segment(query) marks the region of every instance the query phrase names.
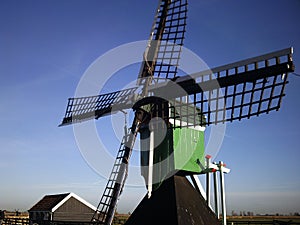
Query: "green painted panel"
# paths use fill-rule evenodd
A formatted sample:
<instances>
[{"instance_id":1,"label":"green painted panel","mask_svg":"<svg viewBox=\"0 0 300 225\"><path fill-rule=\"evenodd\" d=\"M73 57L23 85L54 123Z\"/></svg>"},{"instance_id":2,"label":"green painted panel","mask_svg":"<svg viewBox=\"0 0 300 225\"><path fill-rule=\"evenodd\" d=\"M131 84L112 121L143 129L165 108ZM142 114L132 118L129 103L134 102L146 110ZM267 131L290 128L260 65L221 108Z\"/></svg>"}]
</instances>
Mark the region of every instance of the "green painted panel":
<instances>
[{"instance_id":1,"label":"green painted panel","mask_svg":"<svg viewBox=\"0 0 300 225\"><path fill-rule=\"evenodd\" d=\"M199 166L199 162L204 163L204 132L196 130L189 128L182 128L180 129L175 129L173 133L174 149L174 157L175 169L184 171L198 173L202 171Z\"/></svg>"}]
</instances>

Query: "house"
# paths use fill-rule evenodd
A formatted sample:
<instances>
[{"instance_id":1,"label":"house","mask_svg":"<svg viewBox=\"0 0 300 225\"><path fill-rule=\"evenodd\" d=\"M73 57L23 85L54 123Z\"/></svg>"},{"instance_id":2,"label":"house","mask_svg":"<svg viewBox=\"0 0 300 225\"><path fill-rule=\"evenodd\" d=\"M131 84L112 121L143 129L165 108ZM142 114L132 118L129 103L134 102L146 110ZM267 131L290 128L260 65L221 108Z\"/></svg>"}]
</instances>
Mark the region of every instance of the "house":
<instances>
[{"instance_id":1,"label":"house","mask_svg":"<svg viewBox=\"0 0 300 225\"><path fill-rule=\"evenodd\" d=\"M28 210L29 214L29 218L32 223L39 222L52 221L87 222L91 221L93 215L97 208L95 207L80 197L73 193L63 193L65 194L46 195L31 208Z\"/></svg>"}]
</instances>

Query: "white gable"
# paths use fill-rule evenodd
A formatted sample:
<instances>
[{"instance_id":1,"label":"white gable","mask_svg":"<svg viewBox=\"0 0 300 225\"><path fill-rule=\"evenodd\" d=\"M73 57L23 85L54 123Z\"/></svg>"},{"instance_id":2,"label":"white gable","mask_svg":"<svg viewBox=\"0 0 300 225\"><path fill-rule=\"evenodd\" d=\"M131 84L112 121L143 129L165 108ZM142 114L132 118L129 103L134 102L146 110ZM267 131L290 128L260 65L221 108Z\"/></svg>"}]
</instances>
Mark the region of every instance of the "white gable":
<instances>
[{"instance_id":1,"label":"white gable","mask_svg":"<svg viewBox=\"0 0 300 225\"><path fill-rule=\"evenodd\" d=\"M51 212L54 212L68 200L72 197L73 197L84 204L85 205L95 211L97 210L97 208L88 202L77 195L73 193L71 193L68 195L54 207L52 208Z\"/></svg>"}]
</instances>

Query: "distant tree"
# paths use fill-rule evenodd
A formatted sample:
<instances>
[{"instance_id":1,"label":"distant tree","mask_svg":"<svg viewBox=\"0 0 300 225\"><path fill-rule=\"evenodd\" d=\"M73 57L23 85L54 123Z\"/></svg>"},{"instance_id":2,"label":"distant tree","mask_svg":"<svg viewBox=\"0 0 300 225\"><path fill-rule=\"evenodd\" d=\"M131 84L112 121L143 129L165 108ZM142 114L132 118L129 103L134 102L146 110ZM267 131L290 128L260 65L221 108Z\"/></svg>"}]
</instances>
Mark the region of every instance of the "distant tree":
<instances>
[{"instance_id":1,"label":"distant tree","mask_svg":"<svg viewBox=\"0 0 300 225\"><path fill-rule=\"evenodd\" d=\"M15 214L16 216L20 216L20 214L19 210L15 210Z\"/></svg>"}]
</instances>

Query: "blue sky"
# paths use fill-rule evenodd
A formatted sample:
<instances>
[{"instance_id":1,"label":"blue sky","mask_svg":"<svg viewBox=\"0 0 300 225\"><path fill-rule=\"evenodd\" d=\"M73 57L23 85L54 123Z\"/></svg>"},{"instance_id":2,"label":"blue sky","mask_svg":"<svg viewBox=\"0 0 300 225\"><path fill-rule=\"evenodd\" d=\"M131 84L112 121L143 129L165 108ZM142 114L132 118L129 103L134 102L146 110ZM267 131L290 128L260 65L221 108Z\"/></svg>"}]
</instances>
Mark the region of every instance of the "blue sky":
<instances>
[{"instance_id":1,"label":"blue sky","mask_svg":"<svg viewBox=\"0 0 300 225\"><path fill-rule=\"evenodd\" d=\"M77 146L71 126L58 128L64 113L68 98L73 96L79 80L92 62L109 50L125 43L147 39L157 5L157 1L130 0L126 1L95 1L91 0L59 1L25 1L5 0L0 2L0 147L0 166L1 172L0 199L0 208L27 210L45 194L68 192L72 191L96 205L102 193L106 181L87 164ZM281 110L259 117L228 124L224 141L216 160L222 160L233 170L226 177L226 186L228 211L253 211L258 213L281 212L286 213L300 211L300 176L298 172L299 148L300 144L299 117L300 102L298 98L299 94L300 78L291 74ZM198 1L192 0L189 5L188 21L185 46L200 56L210 67L214 67L288 47L293 46L296 72L300 74L300 41L299 18L300 2L296 0L235 1L229 0ZM118 210L122 212L132 211L146 192L143 187L127 186L121 198ZM104 118L96 122L99 131L107 143L112 154L116 153L118 145L116 138L111 136L109 131L101 132L111 120ZM138 71L135 67L128 70L129 75L118 73L115 80L123 80L137 75ZM116 84L106 84L107 91L113 91Z\"/></svg>"}]
</instances>

